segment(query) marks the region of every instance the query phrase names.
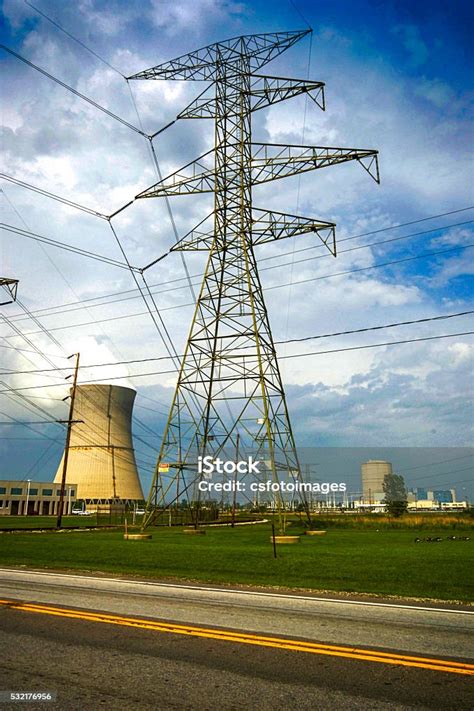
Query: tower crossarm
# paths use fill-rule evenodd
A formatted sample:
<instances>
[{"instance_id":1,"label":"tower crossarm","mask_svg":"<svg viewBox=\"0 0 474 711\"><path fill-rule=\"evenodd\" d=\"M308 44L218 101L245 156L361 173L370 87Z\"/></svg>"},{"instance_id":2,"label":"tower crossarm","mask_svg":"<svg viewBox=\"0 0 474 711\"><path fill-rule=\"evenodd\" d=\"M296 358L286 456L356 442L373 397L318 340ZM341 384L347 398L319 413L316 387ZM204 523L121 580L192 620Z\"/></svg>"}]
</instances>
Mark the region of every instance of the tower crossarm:
<instances>
[{"instance_id":1,"label":"tower crossarm","mask_svg":"<svg viewBox=\"0 0 474 711\"><path fill-rule=\"evenodd\" d=\"M212 149L201 156L163 179L136 196L137 199L175 195L212 192L214 190L215 178L215 169L213 165L213 160L215 151Z\"/></svg>"},{"instance_id":2,"label":"tower crossarm","mask_svg":"<svg viewBox=\"0 0 474 711\"><path fill-rule=\"evenodd\" d=\"M215 43L130 76L129 80L146 79L195 80L213 81L221 71L224 64L228 73L234 68L239 68L243 54L248 60L251 71L255 71L272 60L308 34L311 30L294 31L258 34L235 37L219 43Z\"/></svg>"},{"instance_id":3,"label":"tower crossarm","mask_svg":"<svg viewBox=\"0 0 474 711\"><path fill-rule=\"evenodd\" d=\"M205 229L204 225L210 222L216 212L213 211L208 215L197 225L180 239L175 245L173 245L170 251L207 251L211 249L215 238L215 233L214 229Z\"/></svg>"},{"instance_id":4,"label":"tower crossarm","mask_svg":"<svg viewBox=\"0 0 474 711\"><path fill-rule=\"evenodd\" d=\"M0 277L0 286L4 288L4 290L8 293L10 297L8 301L0 302L0 306L8 304L16 300L17 290L19 280L11 278L4 277Z\"/></svg>"},{"instance_id":5,"label":"tower crossarm","mask_svg":"<svg viewBox=\"0 0 474 711\"><path fill-rule=\"evenodd\" d=\"M325 111L324 89L325 83L321 82L257 75L251 84L249 94L252 99L251 110L255 111L294 97L306 93L321 109ZM178 114L177 119L216 118L216 97L207 98L208 88ZM232 103L238 112L238 91L231 95Z\"/></svg>"},{"instance_id":6,"label":"tower crossarm","mask_svg":"<svg viewBox=\"0 0 474 711\"><path fill-rule=\"evenodd\" d=\"M272 211L254 208L253 212L252 239L252 245L256 245L268 243L273 241L304 234L315 233L332 254L336 257L335 227L334 223Z\"/></svg>"},{"instance_id":7,"label":"tower crossarm","mask_svg":"<svg viewBox=\"0 0 474 711\"><path fill-rule=\"evenodd\" d=\"M252 111L256 110L302 94L308 94L311 99L323 110L325 109L324 92L324 83L315 81L257 75L254 82L252 82L250 94L256 100L252 105Z\"/></svg>"},{"instance_id":8,"label":"tower crossarm","mask_svg":"<svg viewBox=\"0 0 474 711\"><path fill-rule=\"evenodd\" d=\"M316 147L293 145L252 143L252 183L255 185L313 170L354 160L358 161L377 183L379 183L378 156L378 151L367 149L339 148L335 147Z\"/></svg>"},{"instance_id":9,"label":"tower crossarm","mask_svg":"<svg viewBox=\"0 0 474 711\"><path fill-rule=\"evenodd\" d=\"M303 234L314 233L335 257L336 256L335 227L334 223L278 212L254 208L252 219L251 242L254 246ZM215 231L213 225L209 224L216 213L213 211L171 247L170 251L209 251L213 246L215 239Z\"/></svg>"},{"instance_id":10,"label":"tower crossarm","mask_svg":"<svg viewBox=\"0 0 474 711\"><path fill-rule=\"evenodd\" d=\"M251 160L252 184L255 185L325 167L354 160L358 161L374 180L379 184L378 150L328 147L312 147L308 146L252 143L252 156ZM212 162L216 151L213 149L168 176L136 196L136 199L187 194L212 192L215 188L215 168ZM231 153L228 157L229 165L233 160Z\"/></svg>"}]
</instances>

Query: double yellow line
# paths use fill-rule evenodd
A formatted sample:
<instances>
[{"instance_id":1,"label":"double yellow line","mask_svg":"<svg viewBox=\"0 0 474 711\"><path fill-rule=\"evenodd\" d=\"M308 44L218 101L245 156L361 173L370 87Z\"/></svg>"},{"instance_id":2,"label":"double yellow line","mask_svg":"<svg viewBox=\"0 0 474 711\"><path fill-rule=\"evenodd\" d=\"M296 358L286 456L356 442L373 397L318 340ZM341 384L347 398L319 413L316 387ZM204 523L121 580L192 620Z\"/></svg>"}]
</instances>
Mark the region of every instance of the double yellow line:
<instances>
[{"instance_id":1,"label":"double yellow line","mask_svg":"<svg viewBox=\"0 0 474 711\"><path fill-rule=\"evenodd\" d=\"M184 635L286 650L339 657L395 665L466 675L474 675L474 664L463 663L447 660L383 652L353 647L323 644L270 636L178 624L88 611L10 600L0 600L1 606L32 613L37 613L101 623L125 626L158 632Z\"/></svg>"}]
</instances>

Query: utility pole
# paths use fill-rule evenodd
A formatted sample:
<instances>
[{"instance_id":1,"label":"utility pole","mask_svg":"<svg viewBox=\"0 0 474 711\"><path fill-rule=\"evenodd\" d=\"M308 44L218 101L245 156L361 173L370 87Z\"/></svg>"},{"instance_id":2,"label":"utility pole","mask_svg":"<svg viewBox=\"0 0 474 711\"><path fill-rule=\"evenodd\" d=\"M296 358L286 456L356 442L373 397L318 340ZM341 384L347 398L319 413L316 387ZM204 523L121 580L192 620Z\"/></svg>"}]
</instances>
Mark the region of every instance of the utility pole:
<instances>
[{"instance_id":1,"label":"utility pole","mask_svg":"<svg viewBox=\"0 0 474 711\"><path fill-rule=\"evenodd\" d=\"M67 430L61 483L60 496L57 520L57 529L61 528L63 512L64 498L67 470L71 433L73 424L80 421L76 421L73 420L74 407L77 383L78 372L79 368L80 352L69 356L69 359L75 356L76 360L74 369L72 391L70 397L70 404L68 421L58 421L67 423ZM65 379L68 379L72 376L70 375Z\"/></svg>"},{"instance_id":2,"label":"utility pole","mask_svg":"<svg viewBox=\"0 0 474 711\"><path fill-rule=\"evenodd\" d=\"M236 492L237 484L237 465L239 461L239 444L240 436L237 431L236 438L236 467L234 475L234 479L233 500L232 510L231 527L234 528L235 524L236 504L236 500L237 490Z\"/></svg>"}]
</instances>

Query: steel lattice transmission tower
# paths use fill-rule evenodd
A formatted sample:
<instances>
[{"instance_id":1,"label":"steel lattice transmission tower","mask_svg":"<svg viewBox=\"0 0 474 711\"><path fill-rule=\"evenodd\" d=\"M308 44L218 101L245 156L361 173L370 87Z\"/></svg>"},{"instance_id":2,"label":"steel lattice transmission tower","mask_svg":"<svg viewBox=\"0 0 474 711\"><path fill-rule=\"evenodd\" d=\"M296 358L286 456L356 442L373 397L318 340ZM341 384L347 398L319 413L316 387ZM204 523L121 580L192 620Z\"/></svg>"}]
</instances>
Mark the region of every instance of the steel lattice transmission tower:
<instances>
[{"instance_id":1,"label":"steel lattice transmission tower","mask_svg":"<svg viewBox=\"0 0 474 711\"><path fill-rule=\"evenodd\" d=\"M355 159L379 182L376 150L252 143L251 124L252 112L304 93L324 110L324 83L273 77L255 72L304 37L310 30L242 36L216 43L134 75L128 79L195 80L213 82L177 118L184 119L214 118L216 147L136 196L142 198L213 192L214 211L172 247L172 251L203 250L210 252L181 366L150 493L144 526L153 521L154 513L171 495L176 500L191 488L196 499L197 456L235 458L238 442L264 464L266 479L301 481L298 459L254 250L257 245L301 234L315 233L335 256L335 224L253 207L252 186ZM274 495L279 516L280 529L284 528L284 503L279 492Z\"/></svg>"}]
</instances>

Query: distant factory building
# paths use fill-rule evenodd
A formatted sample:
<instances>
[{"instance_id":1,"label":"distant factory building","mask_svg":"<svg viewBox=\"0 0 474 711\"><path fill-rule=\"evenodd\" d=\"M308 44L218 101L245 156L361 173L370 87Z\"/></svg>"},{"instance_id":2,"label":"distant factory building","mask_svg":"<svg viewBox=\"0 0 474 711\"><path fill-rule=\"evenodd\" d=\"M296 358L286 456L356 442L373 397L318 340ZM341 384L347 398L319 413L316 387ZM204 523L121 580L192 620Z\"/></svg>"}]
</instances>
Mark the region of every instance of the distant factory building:
<instances>
[{"instance_id":1,"label":"distant factory building","mask_svg":"<svg viewBox=\"0 0 474 711\"><path fill-rule=\"evenodd\" d=\"M104 504L108 503L142 501L144 497L137 469L133 447L131 426L133 405L136 393L133 389L109 384L87 384L77 386L72 417L73 422L67 463L66 486L73 482L77 488L77 499L83 500L88 504ZM54 479L55 485L61 484L64 458L64 454Z\"/></svg>"},{"instance_id":2,"label":"distant factory building","mask_svg":"<svg viewBox=\"0 0 474 711\"><path fill-rule=\"evenodd\" d=\"M51 482L27 480L0 480L0 516L5 515L57 515L58 511L61 491L59 487ZM64 514L70 514L76 499L77 485L71 482L65 487L63 500Z\"/></svg>"},{"instance_id":3,"label":"distant factory building","mask_svg":"<svg viewBox=\"0 0 474 711\"><path fill-rule=\"evenodd\" d=\"M456 494L454 489L450 489L448 490L433 490L432 495L433 493L433 500L439 503L456 503Z\"/></svg>"},{"instance_id":4,"label":"distant factory building","mask_svg":"<svg viewBox=\"0 0 474 711\"><path fill-rule=\"evenodd\" d=\"M438 490L422 488L417 488L410 492L409 492L411 500L419 502L426 501L440 504L445 503L456 503L456 489Z\"/></svg>"},{"instance_id":5,"label":"distant factory building","mask_svg":"<svg viewBox=\"0 0 474 711\"><path fill-rule=\"evenodd\" d=\"M384 500L385 496L383 488L384 476L392 474L392 463L381 460L370 460L361 465L362 489L364 503L371 504L376 504L380 503Z\"/></svg>"}]
</instances>

